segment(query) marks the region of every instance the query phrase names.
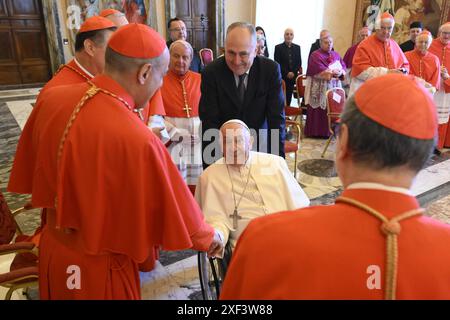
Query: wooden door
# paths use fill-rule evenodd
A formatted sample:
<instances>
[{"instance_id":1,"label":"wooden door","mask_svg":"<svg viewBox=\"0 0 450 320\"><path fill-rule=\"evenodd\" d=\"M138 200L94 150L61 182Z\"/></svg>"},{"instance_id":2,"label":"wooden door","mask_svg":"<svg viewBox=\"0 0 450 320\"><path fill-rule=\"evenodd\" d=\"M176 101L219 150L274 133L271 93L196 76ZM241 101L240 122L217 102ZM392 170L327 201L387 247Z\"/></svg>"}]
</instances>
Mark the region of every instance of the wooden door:
<instances>
[{"instance_id":1,"label":"wooden door","mask_svg":"<svg viewBox=\"0 0 450 320\"><path fill-rule=\"evenodd\" d=\"M191 43L197 50L204 48L215 48L214 31L215 1L207 0L175 0L176 16L185 22L187 29L187 41Z\"/></svg>"},{"instance_id":2,"label":"wooden door","mask_svg":"<svg viewBox=\"0 0 450 320\"><path fill-rule=\"evenodd\" d=\"M40 1L36 0L0 0L0 85L35 84L42 84L49 80L50 76L50 69L48 49L41 5Z\"/></svg>"}]
</instances>

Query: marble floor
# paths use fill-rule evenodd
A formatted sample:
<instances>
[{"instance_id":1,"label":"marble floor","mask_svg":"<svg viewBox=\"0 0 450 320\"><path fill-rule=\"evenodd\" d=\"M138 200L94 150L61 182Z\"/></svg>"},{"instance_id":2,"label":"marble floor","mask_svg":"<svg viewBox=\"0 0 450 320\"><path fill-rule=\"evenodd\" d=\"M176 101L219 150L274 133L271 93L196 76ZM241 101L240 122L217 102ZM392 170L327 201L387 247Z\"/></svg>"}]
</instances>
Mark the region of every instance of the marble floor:
<instances>
[{"instance_id":1,"label":"marble floor","mask_svg":"<svg viewBox=\"0 0 450 320\"><path fill-rule=\"evenodd\" d=\"M198 277L196 252L188 250L180 252L162 252L161 257L154 271L147 273L141 273L141 281L142 295L144 299L161 300L194 300L201 299L201 292ZM0 189L4 194L11 209L16 209L26 203L30 197L7 193L6 188L19 136L33 107L39 89L25 89L23 90L0 91ZM315 205L320 204L331 204L342 191L342 186L337 176L333 161L334 141L322 160L321 156L326 140L304 139L301 144L297 167L297 180ZM426 169L421 172L414 183L413 192L419 199L423 206L428 208L427 214L450 224L450 150L446 150L441 156L434 156L428 164ZM18 216L18 223L26 233L32 233L39 224L39 210L33 210ZM11 256L0 257L0 273L6 271L9 267ZM294 155L288 155L287 159L290 169L294 169ZM13 299L28 299L19 292L13 295ZM0 287L0 300L4 297L5 291ZM32 290L30 295L33 299L38 296L36 292Z\"/></svg>"}]
</instances>

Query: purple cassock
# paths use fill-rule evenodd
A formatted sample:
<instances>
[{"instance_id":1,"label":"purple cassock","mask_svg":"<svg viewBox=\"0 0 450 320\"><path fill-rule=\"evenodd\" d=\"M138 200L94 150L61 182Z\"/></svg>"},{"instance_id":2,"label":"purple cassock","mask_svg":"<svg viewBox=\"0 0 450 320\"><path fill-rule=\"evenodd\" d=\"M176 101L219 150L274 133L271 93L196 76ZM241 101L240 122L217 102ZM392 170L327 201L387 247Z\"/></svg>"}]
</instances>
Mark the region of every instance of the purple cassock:
<instances>
[{"instance_id":1,"label":"purple cassock","mask_svg":"<svg viewBox=\"0 0 450 320\"><path fill-rule=\"evenodd\" d=\"M308 64L307 75L307 83L305 93L305 102L307 105L307 117L305 129L305 135L309 137L317 137L328 138L330 134L328 125L326 99L326 92L330 89L336 87L342 87L340 79L334 78L329 81L323 79L319 77L321 73L329 69L342 69L345 73L346 65L338 53L334 51L326 52L321 49L319 49L312 54Z\"/></svg>"},{"instance_id":2,"label":"purple cassock","mask_svg":"<svg viewBox=\"0 0 450 320\"><path fill-rule=\"evenodd\" d=\"M354 56L359 45L359 43L358 43L348 49L343 59L345 63L347 68L351 69L352 68L353 60Z\"/></svg>"}]
</instances>

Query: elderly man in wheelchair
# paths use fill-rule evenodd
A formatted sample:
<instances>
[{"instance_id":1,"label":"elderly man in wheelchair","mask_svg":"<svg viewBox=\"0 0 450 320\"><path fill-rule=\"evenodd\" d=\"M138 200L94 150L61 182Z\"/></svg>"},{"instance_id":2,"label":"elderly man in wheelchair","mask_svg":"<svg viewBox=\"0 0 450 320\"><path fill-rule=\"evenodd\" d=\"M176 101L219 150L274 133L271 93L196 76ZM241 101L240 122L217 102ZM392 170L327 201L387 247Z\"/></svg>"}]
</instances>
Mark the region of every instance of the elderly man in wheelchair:
<instances>
[{"instance_id":1,"label":"elderly man in wheelchair","mask_svg":"<svg viewBox=\"0 0 450 320\"><path fill-rule=\"evenodd\" d=\"M225 123L220 130L222 141L222 149L224 157L206 169L199 179L195 196L205 216L207 222L215 228L216 232L222 240L224 249L220 248L216 251L209 252L209 256L214 256L208 260L204 253L199 253L199 274L204 299L215 299L219 297L221 283L225 275L231 254L240 235L252 219L277 212L295 209L308 206L310 201L290 171L284 159L274 155L251 151L253 143L253 138L247 125L239 120L232 120Z\"/></svg>"}]
</instances>

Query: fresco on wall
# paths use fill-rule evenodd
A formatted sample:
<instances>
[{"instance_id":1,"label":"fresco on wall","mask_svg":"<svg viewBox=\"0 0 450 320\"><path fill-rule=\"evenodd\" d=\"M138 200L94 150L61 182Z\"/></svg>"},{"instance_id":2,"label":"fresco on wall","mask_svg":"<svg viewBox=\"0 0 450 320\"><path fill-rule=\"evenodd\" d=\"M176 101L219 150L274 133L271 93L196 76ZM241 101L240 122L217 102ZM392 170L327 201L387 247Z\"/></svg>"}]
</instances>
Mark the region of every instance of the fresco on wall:
<instances>
[{"instance_id":1,"label":"fresco on wall","mask_svg":"<svg viewBox=\"0 0 450 320\"><path fill-rule=\"evenodd\" d=\"M145 24L147 20L147 14L146 7L144 1L145 0L124 0L123 3L123 11L126 15L127 19L130 23L140 23Z\"/></svg>"},{"instance_id":2,"label":"fresco on wall","mask_svg":"<svg viewBox=\"0 0 450 320\"><path fill-rule=\"evenodd\" d=\"M414 21L422 21L425 28L429 30L436 37L440 25L448 20L449 14L450 0L358 0L356 16L355 20L354 39L356 39L357 32L364 26L374 29L377 18L384 12L388 11L395 17L395 28L393 33L393 37L399 44L409 40L409 26Z\"/></svg>"},{"instance_id":3,"label":"fresco on wall","mask_svg":"<svg viewBox=\"0 0 450 320\"><path fill-rule=\"evenodd\" d=\"M110 8L118 10L125 14L129 22L140 23L146 24L151 26L156 25L156 21L150 21L152 20L156 20L156 13L149 14L153 10L155 10L152 5L153 0L64 0L62 3L62 10L66 15L65 32L69 40L71 54L74 54L73 44L75 43L76 34L80 28L81 24L88 18L99 14L101 10Z\"/></svg>"},{"instance_id":4,"label":"fresco on wall","mask_svg":"<svg viewBox=\"0 0 450 320\"><path fill-rule=\"evenodd\" d=\"M120 11L124 10L123 9L123 0L111 0L107 1L101 1L101 10L111 8L109 9L114 9Z\"/></svg>"}]
</instances>

